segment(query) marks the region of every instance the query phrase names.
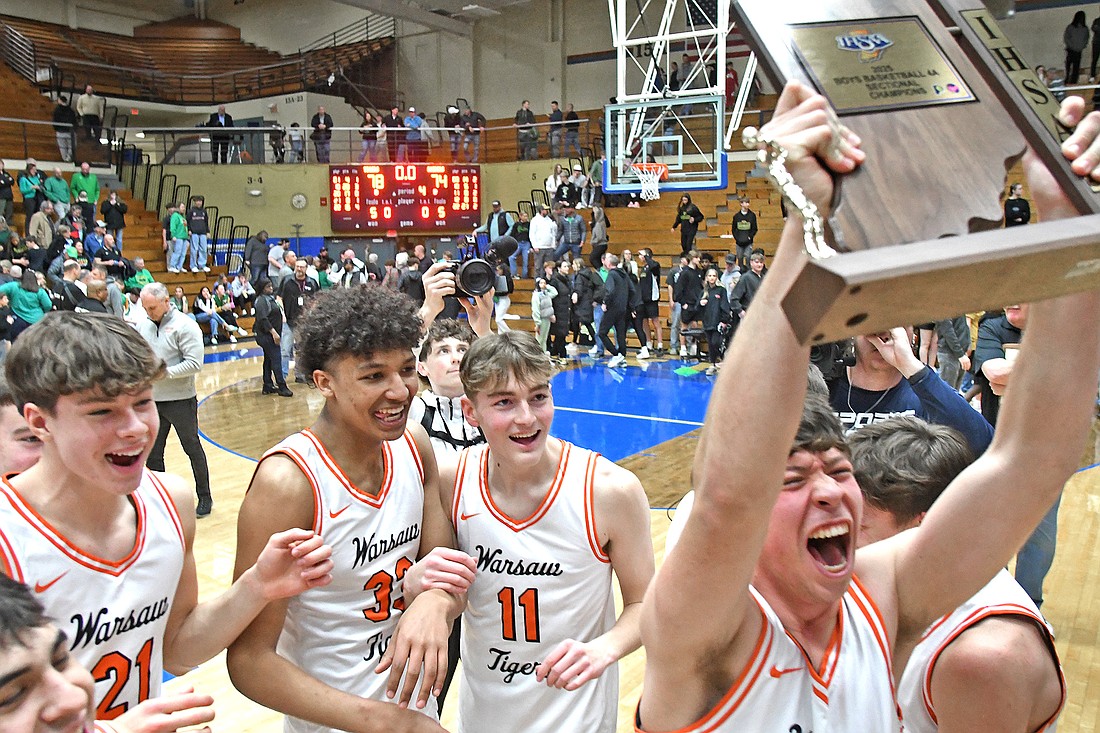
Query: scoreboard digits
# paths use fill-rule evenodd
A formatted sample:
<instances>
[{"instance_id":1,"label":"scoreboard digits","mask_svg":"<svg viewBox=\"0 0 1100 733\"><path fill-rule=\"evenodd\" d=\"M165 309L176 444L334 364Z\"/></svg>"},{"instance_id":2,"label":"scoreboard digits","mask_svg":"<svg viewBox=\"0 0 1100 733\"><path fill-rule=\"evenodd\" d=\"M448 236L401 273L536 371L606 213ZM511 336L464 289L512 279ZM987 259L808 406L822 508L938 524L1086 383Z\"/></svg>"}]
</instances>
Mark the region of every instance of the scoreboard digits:
<instances>
[{"instance_id":1,"label":"scoreboard digits","mask_svg":"<svg viewBox=\"0 0 1100 733\"><path fill-rule=\"evenodd\" d=\"M449 232L465 232L479 225L480 207L480 167L475 165L400 163L330 166L331 225L334 232L351 232L373 229L395 230L406 233Z\"/></svg>"}]
</instances>

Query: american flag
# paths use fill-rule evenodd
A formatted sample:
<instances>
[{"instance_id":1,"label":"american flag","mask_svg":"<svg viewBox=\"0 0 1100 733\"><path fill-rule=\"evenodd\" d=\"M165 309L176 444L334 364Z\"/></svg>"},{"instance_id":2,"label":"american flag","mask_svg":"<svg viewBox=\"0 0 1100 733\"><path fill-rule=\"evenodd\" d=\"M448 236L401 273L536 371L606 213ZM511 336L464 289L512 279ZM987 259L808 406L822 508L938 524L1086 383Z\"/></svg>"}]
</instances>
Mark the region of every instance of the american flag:
<instances>
[{"instance_id":1,"label":"american flag","mask_svg":"<svg viewBox=\"0 0 1100 733\"><path fill-rule=\"evenodd\" d=\"M687 19L689 28L710 27L714 27L717 21L717 2L720 0L685 0L687 8ZM730 0L721 0L727 2Z\"/></svg>"}]
</instances>

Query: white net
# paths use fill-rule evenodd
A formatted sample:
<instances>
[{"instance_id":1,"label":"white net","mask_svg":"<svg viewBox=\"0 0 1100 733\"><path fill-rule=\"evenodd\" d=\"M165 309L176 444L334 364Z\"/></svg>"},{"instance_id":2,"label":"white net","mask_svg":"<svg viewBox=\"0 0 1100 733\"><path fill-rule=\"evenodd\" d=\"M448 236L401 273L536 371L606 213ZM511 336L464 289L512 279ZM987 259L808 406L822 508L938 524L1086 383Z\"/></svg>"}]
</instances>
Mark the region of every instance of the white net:
<instances>
[{"instance_id":1,"label":"white net","mask_svg":"<svg viewBox=\"0 0 1100 733\"><path fill-rule=\"evenodd\" d=\"M638 177L641 184L641 198L648 201L651 201L660 199L660 186L661 172L656 170L649 170L639 167L632 168Z\"/></svg>"}]
</instances>

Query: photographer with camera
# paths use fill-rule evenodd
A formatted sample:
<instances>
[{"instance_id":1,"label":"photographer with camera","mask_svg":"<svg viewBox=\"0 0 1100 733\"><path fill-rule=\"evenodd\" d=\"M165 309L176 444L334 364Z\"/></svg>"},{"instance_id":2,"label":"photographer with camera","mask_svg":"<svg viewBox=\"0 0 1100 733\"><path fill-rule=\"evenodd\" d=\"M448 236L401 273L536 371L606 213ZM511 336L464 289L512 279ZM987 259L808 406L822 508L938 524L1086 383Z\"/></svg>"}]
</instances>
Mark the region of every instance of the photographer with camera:
<instances>
[{"instance_id":1,"label":"photographer with camera","mask_svg":"<svg viewBox=\"0 0 1100 733\"><path fill-rule=\"evenodd\" d=\"M913 351L909 332L903 328L895 328L888 331L855 337L855 362L830 387L830 404L848 433L898 414L914 415L930 422L954 428L962 433L973 453L978 456L987 448L993 437L993 430L989 423L931 368L921 362Z\"/></svg>"}]
</instances>

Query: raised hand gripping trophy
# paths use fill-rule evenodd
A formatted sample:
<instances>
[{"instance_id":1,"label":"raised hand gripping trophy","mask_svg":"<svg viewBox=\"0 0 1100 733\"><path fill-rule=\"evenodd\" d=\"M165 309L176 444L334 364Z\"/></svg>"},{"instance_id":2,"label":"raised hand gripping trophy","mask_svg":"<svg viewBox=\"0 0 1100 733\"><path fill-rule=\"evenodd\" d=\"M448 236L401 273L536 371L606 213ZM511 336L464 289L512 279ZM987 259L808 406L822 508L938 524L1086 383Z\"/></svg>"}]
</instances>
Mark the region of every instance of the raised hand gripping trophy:
<instances>
[{"instance_id":1,"label":"raised hand gripping trophy","mask_svg":"<svg viewBox=\"0 0 1100 733\"><path fill-rule=\"evenodd\" d=\"M796 333L804 342L814 343L1100 286L1100 195L1070 169L1059 148L1069 131L1057 122L1058 105L978 0L737 0L732 14L776 87L797 79L828 97L841 123L859 135L868 161L840 181L831 214L825 222L785 173L782 150L747 127L745 145L757 148L772 180L804 218L809 261L782 304ZM1000 229L1007 172L1031 145L1082 216L1022 227Z\"/></svg>"}]
</instances>

